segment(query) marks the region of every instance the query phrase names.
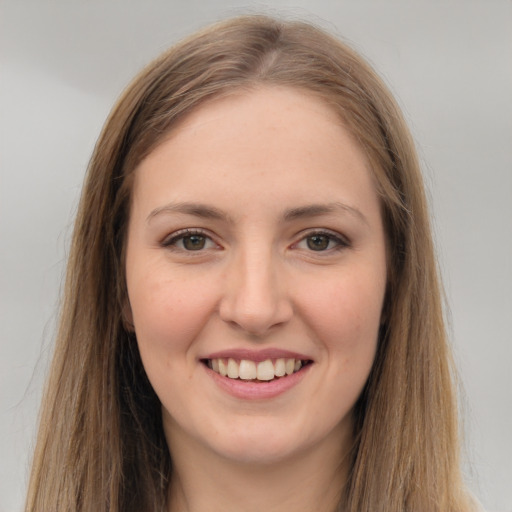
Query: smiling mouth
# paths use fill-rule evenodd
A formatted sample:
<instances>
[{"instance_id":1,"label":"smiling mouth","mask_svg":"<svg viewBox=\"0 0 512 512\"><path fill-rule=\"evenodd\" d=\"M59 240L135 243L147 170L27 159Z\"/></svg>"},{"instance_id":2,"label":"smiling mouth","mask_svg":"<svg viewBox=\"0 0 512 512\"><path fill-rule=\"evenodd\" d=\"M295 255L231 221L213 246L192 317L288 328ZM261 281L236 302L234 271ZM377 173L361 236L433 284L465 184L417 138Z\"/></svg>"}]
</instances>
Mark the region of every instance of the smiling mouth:
<instances>
[{"instance_id":1,"label":"smiling mouth","mask_svg":"<svg viewBox=\"0 0 512 512\"><path fill-rule=\"evenodd\" d=\"M268 382L291 375L298 372L304 367L312 363L312 361L292 358L285 358L269 359L258 362L244 359L238 360L231 358L217 358L213 359L204 359L200 361L216 373L224 377L231 379L255 382Z\"/></svg>"}]
</instances>

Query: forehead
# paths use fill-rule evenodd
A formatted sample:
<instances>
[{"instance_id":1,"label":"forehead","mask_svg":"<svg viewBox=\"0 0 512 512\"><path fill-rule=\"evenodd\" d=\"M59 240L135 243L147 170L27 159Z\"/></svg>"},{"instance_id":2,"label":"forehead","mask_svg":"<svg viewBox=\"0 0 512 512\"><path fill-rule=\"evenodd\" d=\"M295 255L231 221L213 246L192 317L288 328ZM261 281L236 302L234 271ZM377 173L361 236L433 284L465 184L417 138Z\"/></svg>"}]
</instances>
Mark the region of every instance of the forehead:
<instances>
[{"instance_id":1,"label":"forehead","mask_svg":"<svg viewBox=\"0 0 512 512\"><path fill-rule=\"evenodd\" d=\"M234 194L246 194L246 198L266 195L279 201L295 199L300 202L337 201L338 197L332 197L344 189L356 196L374 192L370 167L364 152L345 127L337 111L323 100L309 92L285 87L261 87L256 89L239 91L204 103L180 121L162 141L141 163L136 170L134 195L139 195L143 190L163 202L170 194L172 200L181 200L180 195L201 194L234 203ZM325 198L326 191L335 190L330 198Z\"/></svg>"},{"instance_id":2,"label":"forehead","mask_svg":"<svg viewBox=\"0 0 512 512\"><path fill-rule=\"evenodd\" d=\"M346 130L346 136L352 137L345 126L340 114L341 109L320 95L303 88L279 85L265 85L261 84L247 87L240 87L228 90L218 96L200 103L187 113L170 129L167 135L163 137L160 143L179 138L183 134L192 132L199 134L201 126L220 122L228 116L235 132L240 127L251 129L276 131L286 128L289 135L296 136L304 135L309 136L308 130L309 122L313 117L318 121L321 117L326 127ZM289 131L290 123L294 122L294 132Z\"/></svg>"}]
</instances>

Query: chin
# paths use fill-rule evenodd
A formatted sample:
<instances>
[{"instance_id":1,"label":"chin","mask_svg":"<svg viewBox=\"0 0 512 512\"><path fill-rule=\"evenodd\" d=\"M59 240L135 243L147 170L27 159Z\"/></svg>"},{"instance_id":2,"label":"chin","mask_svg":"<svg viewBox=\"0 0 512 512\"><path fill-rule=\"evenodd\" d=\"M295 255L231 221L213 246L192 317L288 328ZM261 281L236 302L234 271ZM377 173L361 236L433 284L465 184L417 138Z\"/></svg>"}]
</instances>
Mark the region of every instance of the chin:
<instances>
[{"instance_id":1,"label":"chin","mask_svg":"<svg viewBox=\"0 0 512 512\"><path fill-rule=\"evenodd\" d=\"M333 422L327 421L322 425L317 424L313 425L301 423L298 418L284 420L270 417L260 418L251 417L248 421L234 422L229 429L217 430L218 434L215 439L209 439L210 448L223 458L241 464L267 465L292 461L317 451L322 452L326 451L331 452L341 446L346 445L347 433L351 431L351 422Z\"/></svg>"},{"instance_id":2,"label":"chin","mask_svg":"<svg viewBox=\"0 0 512 512\"><path fill-rule=\"evenodd\" d=\"M304 439L299 443L294 443L289 437L285 439L277 437L270 438L261 436L248 438L244 436L243 438L235 439L231 438L227 440L229 442L212 447L217 453L217 454L230 461L246 465L263 465L274 464L292 459L307 448L304 444Z\"/></svg>"}]
</instances>

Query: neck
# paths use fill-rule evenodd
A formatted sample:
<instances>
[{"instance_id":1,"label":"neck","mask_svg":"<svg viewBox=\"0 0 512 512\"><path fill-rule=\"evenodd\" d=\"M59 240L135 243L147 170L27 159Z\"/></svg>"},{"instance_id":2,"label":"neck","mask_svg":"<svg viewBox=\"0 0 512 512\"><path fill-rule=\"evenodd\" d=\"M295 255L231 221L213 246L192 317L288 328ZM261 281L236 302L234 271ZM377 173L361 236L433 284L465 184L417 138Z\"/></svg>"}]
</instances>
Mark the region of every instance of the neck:
<instances>
[{"instance_id":1,"label":"neck","mask_svg":"<svg viewBox=\"0 0 512 512\"><path fill-rule=\"evenodd\" d=\"M308 452L270 463L252 463L229 460L196 445L193 449L182 448L188 443L181 443L175 438L170 444L174 469L169 498L170 512L260 512L264 510L268 512L290 512L333 512L337 511L341 492L346 481L348 464L347 449L332 450L332 443L323 442L321 446L312 447ZM349 443L342 443L346 448Z\"/></svg>"}]
</instances>

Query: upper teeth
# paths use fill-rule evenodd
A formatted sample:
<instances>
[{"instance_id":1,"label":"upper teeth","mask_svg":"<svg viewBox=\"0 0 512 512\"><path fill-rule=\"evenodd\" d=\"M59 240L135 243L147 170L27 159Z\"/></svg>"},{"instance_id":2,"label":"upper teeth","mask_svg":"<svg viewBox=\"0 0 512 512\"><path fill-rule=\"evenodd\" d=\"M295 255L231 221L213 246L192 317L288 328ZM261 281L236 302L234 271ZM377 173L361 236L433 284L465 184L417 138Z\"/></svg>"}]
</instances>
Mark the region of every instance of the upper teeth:
<instances>
[{"instance_id":1,"label":"upper teeth","mask_svg":"<svg viewBox=\"0 0 512 512\"><path fill-rule=\"evenodd\" d=\"M290 375L300 369L303 364L302 360L291 358L281 358L274 360L268 359L264 361L258 362L243 359L238 361L232 358L225 359L221 358L208 360L208 365L212 370L221 375L232 379L253 380L269 381L277 377L282 377L286 375Z\"/></svg>"}]
</instances>

